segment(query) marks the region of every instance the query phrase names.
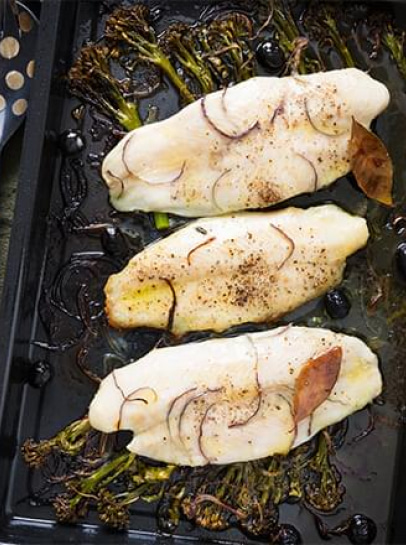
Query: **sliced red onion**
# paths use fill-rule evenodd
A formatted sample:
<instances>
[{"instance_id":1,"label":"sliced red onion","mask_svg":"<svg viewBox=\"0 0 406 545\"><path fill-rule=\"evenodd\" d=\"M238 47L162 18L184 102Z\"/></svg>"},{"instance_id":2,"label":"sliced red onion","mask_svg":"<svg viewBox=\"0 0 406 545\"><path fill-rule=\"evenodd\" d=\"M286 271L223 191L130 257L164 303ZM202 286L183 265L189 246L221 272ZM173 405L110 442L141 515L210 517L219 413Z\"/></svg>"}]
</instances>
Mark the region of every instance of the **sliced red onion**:
<instances>
[{"instance_id":1,"label":"sliced red onion","mask_svg":"<svg viewBox=\"0 0 406 545\"><path fill-rule=\"evenodd\" d=\"M282 268L290 258L292 255L295 249L295 245L293 240L280 228L272 224L271 223L271 227L276 230L279 234L281 234L288 244L289 245L288 254L284 259L281 264L278 265L277 270L283 269Z\"/></svg>"},{"instance_id":2,"label":"sliced red onion","mask_svg":"<svg viewBox=\"0 0 406 545\"><path fill-rule=\"evenodd\" d=\"M225 510L233 514L239 519L244 519L248 517L248 514L238 509L236 509L223 502L216 497L212 495L208 494L201 494L193 500L194 507L201 503L206 502L213 503L221 507Z\"/></svg>"},{"instance_id":3,"label":"sliced red onion","mask_svg":"<svg viewBox=\"0 0 406 545\"><path fill-rule=\"evenodd\" d=\"M164 277L160 277L160 280L164 281L167 284L171 291L173 297L171 306L169 310L168 315L167 330L170 331L172 330L173 323L177 302L177 298L175 290L172 283L169 279Z\"/></svg>"},{"instance_id":4,"label":"sliced red onion","mask_svg":"<svg viewBox=\"0 0 406 545\"><path fill-rule=\"evenodd\" d=\"M278 331L267 336L276 337L282 335L288 331L293 325L293 323L290 323L285 326L286 327L280 328L280 331Z\"/></svg>"},{"instance_id":5,"label":"sliced red onion","mask_svg":"<svg viewBox=\"0 0 406 545\"><path fill-rule=\"evenodd\" d=\"M167 181L163 182L152 182L144 179L138 176L137 175L137 179L141 181L141 182L151 186L156 186L171 185L175 183L181 178L184 173L186 166L186 161L184 161L182 165L178 174L177 174L171 179Z\"/></svg>"},{"instance_id":6,"label":"sliced red onion","mask_svg":"<svg viewBox=\"0 0 406 545\"><path fill-rule=\"evenodd\" d=\"M254 367L254 371L256 387L256 391L257 393L255 397L256 402L256 406L253 412L245 420L235 421L228 425L229 428L237 427L241 427L247 425L258 413L260 409L262 402L262 388L259 379L259 368L258 370L259 362L259 357L257 349L254 343L249 335L245 336L250 343L253 350L255 359Z\"/></svg>"},{"instance_id":7,"label":"sliced red onion","mask_svg":"<svg viewBox=\"0 0 406 545\"><path fill-rule=\"evenodd\" d=\"M221 106L223 111L226 116L228 115L228 110L227 106L225 102L226 95L228 90L228 87L225 87L221 95Z\"/></svg>"},{"instance_id":8,"label":"sliced red onion","mask_svg":"<svg viewBox=\"0 0 406 545\"><path fill-rule=\"evenodd\" d=\"M222 130L212 119L209 115L207 111L206 102L206 97L202 97L200 101L201 109L204 118L215 132L226 138L233 140L238 140L243 138L253 131L254 129L259 128L259 120L255 121L252 125L245 130L239 133L235 134L230 134Z\"/></svg>"},{"instance_id":9,"label":"sliced red onion","mask_svg":"<svg viewBox=\"0 0 406 545\"><path fill-rule=\"evenodd\" d=\"M318 173L314 164L311 160L310 160L304 155L300 153L296 153L299 157L306 161L306 163L310 166L313 171L314 176L313 187L312 191L317 191L318 187Z\"/></svg>"},{"instance_id":10,"label":"sliced red onion","mask_svg":"<svg viewBox=\"0 0 406 545\"><path fill-rule=\"evenodd\" d=\"M333 138L341 136L348 132L350 132L346 130L341 131L343 132L334 133L330 133L326 131L320 129L314 122L311 117L308 106L308 100L305 96L304 101L304 110L306 114L306 116L312 128L317 132L325 136Z\"/></svg>"},{"instance_id":11,"label":"sliced red onion","mask_svg":"<svg viewBox=\"0 0 406 545\"><path fill-rule=\"evenodd\" d=\"M207 463L210 463L214 461L207 456L204 451L202 443L203 435L203 428L209 413L213 407L214 407L218 404L215 402L211 404L210 404L206 410L204 415L200 423L199 428L198 441L198 445L201 456L205 459Z\"/></svg>"},{"instance_id":12,"label":"sliced red onion","mask_svg":"<svg viewBox=\"0 0 406 545\"><path fill-rule=\"evenodd\" d=\"M211 194L212 202L217 209L221 211L222 209L218 203L216 196L217 189L218 185L223 178L233 170L229 168L224 171L216 180L213 185L211 190Z\"/></svg>"},{"instance_id":13,"label":"sliced red onion","mask_svg":"<svg viewBox=\"0 0 406 545\"><path fill-rule=\"evenodd\" d=\"M181 401L184 397L194 392L196 392L197 388L198 387L194 387L194 388L189 389L177 396L173 399L169 406L169 409L166 416L166 421L170 437L174 438L173 437L173 434L171 424L171 417L177 403Z\"/></svg>"},{"instance_id":14,"label":"sliced red onion","mask_svg":"<svg viewBox=\"0 0 406 545\"><path fill-rule=\"evenodd\" d=\"M182 436L182 421L187 410L191 403L201 398L209 395L213 393L220 393L223 389L222 387L214 389L209 389L209 388L187 400L184 406L180 412L178 422L178 434L179 438L183 445L185 449L187 449ZM199 444L199 451L200 449L200 442ZM200 441L200 438L197 439Z\"/></svg>"},{"instance_id":15,"label":"sliced red onion","mask_svg":"<svg viewBox=\"0 0 406 545\"><path fill-rule=\"evenodd\" d=\"M121 187L121 191L119 193L116 198L117 198L121 197L124 191L124 183L122 179L114 174L109 170L107 170L107 174L112 178L120 183Z\"/></svg>"},{"instance_id":16,"label":"sliced red onion","mask_svg":"<svg viewBox=\"0 0 406 545\"><path fill-rule=\"evenodd\" d=\"M271 125L273 124L278 116L283 115L283 114L285 110L285 100L282 100L278 106L275 109L270 121Z\"/></svg>"},{"instance_id":17,"label":"sliced red onion","mask_svg":"<svg viewBox=\"0 0 406 545\"><path fill-rule=\"evenodd\" d=\"M169 180L162 182L155 183L140 177L135 173L131 171L126 160L127 147L132 139L132 137L130 137L123 146L122 153L122 161L127 172L128 176L132 176L135 177L143 183L152 186L170 185L178 181L184 173L186 166L186 161L183 162L178 173L174 177Z\"/></svg>"},{"instance_id":18,"label":"sliced red onion","mask_svg":"<svg viewBox=\"0 0 406 545\"><path fill-rule=\"evenodd\" d=\"M216 240L216 237L212 237L199 244L194 248L188 252L187 256L187 260L189 267L191 264L191 257L195 251L196 252L199 249L207 245Z\"/></svg>"},{"instance_id":19,"label":"sliced red onion","mask_svg":"<svg viewBox=\"0 0 406 545\"><path fill-rule=\"evenodd\" d=\"M122 154L121 158L128 175L129 176L133 175L132 174L131 170L130 170L126 161L126 158L127 148L129 144L132 139L132 136L130 136L124 144L122 150Z\"/></svg>"},{"instance_id":20,"label":"sliced red onion","mask_svg":"<svg viewBox=\"0 0 406 545\"><path fill-rule=\"evenodd\" d=\"M123 400L120 406L119 413L119 417L117 423L117 431L121 429L121 424L123 411L125 406L127 402L135 402L133 401L141 402L148 405L148 400L142 397L132 397L142 390L146 390L153 391L156 398L158 397L154 389L148 387L138 388L129 394L125 395L124 391L118 383L116 375L113 369L112 374L113 380L116 387L122 395Z\"/></svg>"}]
</instances>

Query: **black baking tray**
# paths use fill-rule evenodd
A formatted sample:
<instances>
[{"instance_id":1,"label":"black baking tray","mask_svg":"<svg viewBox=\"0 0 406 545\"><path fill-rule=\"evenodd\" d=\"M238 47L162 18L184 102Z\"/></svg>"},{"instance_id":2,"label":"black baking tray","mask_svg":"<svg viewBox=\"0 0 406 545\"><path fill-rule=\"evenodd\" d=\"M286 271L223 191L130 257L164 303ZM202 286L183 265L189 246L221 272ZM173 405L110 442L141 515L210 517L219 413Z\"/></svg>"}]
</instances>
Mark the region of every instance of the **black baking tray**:
<instances>
[{"instance_id":1,"label":"black baking tray","mask_svg":"<svg viewBox=\"0 0 406 545\"><path fill-rule=\"evenodd\" d=\"M100 291L104 279L117 265L104 259L99 237L65 233L61 215L77 214L77 210L67 205L66 187L60 180L65 176L75 176L66 167L58 147L58 135L75 125L70 114L77 102L67 95L64 76L75 54L84 41L100 36L100 1L44 0L41 16L41 29L37 54L37 65L25 135L16 209L0 318L0 542L20 544L49 543L140 543L169 541L157 533L153 511L142 506L136 506L129 532L110 532L91 518L81 525L57 525L51 507L35 504L33 491L39 486L36 476L22 463L19 448L26 437L42 438L49 437L65 425L85 413L94 388L78 370L75 364L75 347L64 346L62 350L45 350L37 341L45 342L52 335L60 339L74 326L53 315L48 294L56 275L78 261L82 264L73 270L80 272L83 263L100 263L100 278L95 279L95 290ZM372 517L378 524L377 544L406 544L406 521L404 515L406 500L406 437L401 427L381 425L356 446L346 446L339 452L344 465L353 468L344 475L350 512L362 512ZM99 222L114 217L97 169L87 158L84 163L87 193L82 191L81 213ZM329 191L295 200L303 205L332 200L349 209L360 207L364 200L347 179ZM218 534L181 528L171 542L179 543L187 541L233 543L250 542L236 530ZM299 526L305 544L320 542L311 516L296 506L281 507L281 520ZM166 18L196 18L204 6L216 3L203 0L168 0L159 4ZM26 383L31 365L37 360L47 360L53 371L53 378L45 388L35 389ZM123 218L129 229L138 230L145 244L160 235L151 228L146 215ZM377 129L392 150L400 136L394 129L392 108L378 120ZM137 332L127 341L130 349L137 349L137 357L152 347L158 338L155 333ZM165 93L155 98L163 117L176 110L176 102ZM320 307L320 301L316 301L287 318L306 322ZM367 335L355 308L353 320L342 324L343 329L355 329L362 335ZM406 17L406 6L401 3L380 3L395 12L399 22ZM349 419L354 434L366 425L365 411ZM376 74L399 85L398 76L376 65ZM377 408L388 419L393 418L394 409L389 403ZM88 135L88 146L98 153L101 139L95 134L92 140ZM71 190L76 196L80 193L81 181L75 178ZM396 102L406 113L406 100L397 93ZM90 281L87 275L72 283L68 289ZM55 324L52 332L44 325L51 314ZM356 256L349 265L356 269L363 262ZM339 513L327 521L333 524L345 515ZM103 347L95 347L95 355L103 353ZM332 543L346 542L344 538L335 538ZM399 167L406 170L404 158Z\"/></svg>"}]
</instances>

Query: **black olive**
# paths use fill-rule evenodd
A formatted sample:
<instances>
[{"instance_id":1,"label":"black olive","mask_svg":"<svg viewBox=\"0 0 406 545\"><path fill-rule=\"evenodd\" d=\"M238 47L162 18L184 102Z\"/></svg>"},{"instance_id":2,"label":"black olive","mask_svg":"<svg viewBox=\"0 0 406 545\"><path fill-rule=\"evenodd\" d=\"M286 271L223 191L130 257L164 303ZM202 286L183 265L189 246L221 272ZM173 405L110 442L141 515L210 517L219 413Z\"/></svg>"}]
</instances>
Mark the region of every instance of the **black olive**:
<instances>
[{"instance_id":1,"label":"black olive","mask_svg":"<svg viewBox=\"0 0 406 545\"><path fill-rule=\"evenodd\" d=\"M268 70L273 72L281 70L285 63L285 59L283 53L278 44L273 41L269 40L264 41L260 42L256 49L257 58L261 65Z\"/></svg>"},{"instance_id":2,"label":"black olive","mask_svg":"<svg viewBox=\"0 0 406 545\"><path fill-rule=\"evenodd\" d=\"M43 360L39 360L34 363L31 366L28 373L28 383L32 386L36 388L40 388L44 386L50 379L52 375L51 368L48 362Z\"/></svg>"},{"instance_id":3,"label":"black olive","mask_svg":"<svg viewBox=\"0 0 406 545\"><path fill-rule=\"evenodd\" d=\"M302 545L302 540L301 535L297 529L293 526L289 524L280 524L276 534L274 543L278 545Z\"/></svg>"},{"instance_id":4,"label":"black olive","mask_svg":"<svg viewBox=\"0 0 406 545\"><path fill-rule=\"evenodd\" d=\"M403 279L406 281L406 242L402 242L398 247L396 251L396 261L398 269Z\"/></svg>"},{"instance_id":5,"label":"black olive","mask_svg":"<svg viewBox=\"0 0 406 545\"><path fill-rule=\"evenodd\" d=\"M326 310L330 317L334 319L341 319L347 316L351 308L351 304L347 296L343 290L339 289L335 289L330 291L325 295L324 302Z\"/></svg>"},{"instance_id":6,"label":"black olive","mask_svg":"<svg viewBox=\"0 0 406 545\"><path fill-rule=\"evenodd\" d=\"M120 229L114 226L109 226L103 233L101 237L101 242L105 252L114 257L121 258L127 258L129 252L128 245L124 236Z\"/></svg>"},{"instance_id":7,"label":"black olive","mask_svg":"<svg viewBox=\"0 0 406 545\"><path fill-rule=\"evenodd\" d=\"M366 545L371 544L374 540L376 536L377 532L376 524L372 520L366 516L359 514L354 514L349 521L349 526L347 532L347 536L351 543L355 545Z\"/></svg>"},{"instance_id":8,"label":"black olive","mask_svg":"<svg viewBox=\"0 0 406 545\"><path fill-rule=\"evenodd\" d=\"M64 132L60 135L59 142L60 147L64 154L70 156L75 155L81 152L85 147L85 141L82 135L81 131L72 129Z\"/></svg>"}]
</instances>

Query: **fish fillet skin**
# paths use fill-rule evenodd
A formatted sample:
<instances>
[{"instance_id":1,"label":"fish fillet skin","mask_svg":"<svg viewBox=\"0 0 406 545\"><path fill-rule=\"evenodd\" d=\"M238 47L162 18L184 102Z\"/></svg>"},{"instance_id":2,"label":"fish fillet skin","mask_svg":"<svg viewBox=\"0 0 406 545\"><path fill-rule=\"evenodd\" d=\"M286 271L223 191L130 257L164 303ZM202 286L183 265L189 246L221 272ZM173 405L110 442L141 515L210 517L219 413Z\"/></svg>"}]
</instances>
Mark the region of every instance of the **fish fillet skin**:
<instances>
[{"instance_id":1,"label":"fish fillet skin","mask_svg":"<svg viewBox=\"0 0 406 545\"><path fill-rule=\"evenodd\" d=\"M135 256L121 272L110 276L105 286L105 309L110 325L119 328L149 327L167 329L177 336L189 331L207 330L223 331L231 326L251 322L271 322L340 283L347 257L365 245L369 236L365 219L351 215L334 205L324 205L307 209L288 208L280 211L247 213L197 220L167 237L151 245Z\"/></svg>"},{"instance_id":2,"label":"fish fillet skin","mask_svg":"<svg viewBox=\"0 0 406 545\"><path fill-rule=\"evenodd\" d=\"M120 429L133 431L134 437L126 448L140 455L169 463L194 466L248 461L276 454L286 454L291 449L307 441L322 429L339 421L364 407L381 393L382 381L376 355L358 338L333 332L325 329L287 326L272 330L154 350L139 360L113 372L103 380L89 408L89 417L92 427L108 434ZM308 361L338 347L343 352L337 378L327 398L299 423L295 422L294 399L298 376Z\"/></svg>"},{"instance_id":3,"label":"fish fillet skin","mask_svg":"<svg viewBox=\"0 0 406 545\"><path fill-rule=\"evenodd\" d=\"M385 86L358 69L343 69L303 76L293 76L281 78L257 77L227 89L210 94L167 119L132 131L107 155L102 166L102 175L108 186L112 205L119 211L139 210L168 212L189 217L209 216L247 209L267 207L299 194L317 190L330 184L350 171L349 144L353 117L366 128L389 104L389 92Z\"/></svg>"}]
</instances>

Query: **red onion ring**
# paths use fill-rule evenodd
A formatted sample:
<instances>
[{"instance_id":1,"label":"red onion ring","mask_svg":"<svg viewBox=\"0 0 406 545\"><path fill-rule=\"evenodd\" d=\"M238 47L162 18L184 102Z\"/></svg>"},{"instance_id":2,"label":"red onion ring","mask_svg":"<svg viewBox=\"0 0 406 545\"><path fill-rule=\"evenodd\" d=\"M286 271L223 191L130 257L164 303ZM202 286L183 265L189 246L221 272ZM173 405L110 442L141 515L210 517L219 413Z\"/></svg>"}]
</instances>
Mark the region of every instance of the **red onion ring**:
<instances>
[{"instance_id":1,"label":"red onion ring","mask_svg":"<svg viewBox=\"0 0 406 545\"><path fill-rule=\"evenodd\" d=\"M225 176L233 170L229 168L224 171L216 180L213 185L211 190L211 194L212 202L217 209L221 211L222 211L222 209L219 205L216 197L217 187L219 183L223 178Z\"/></svg>"},{"instance_id":2,"label":"red onion ring","mask_svg":"<svg viewBox=\"0 0 406 545\"><path fill-rule=\"evenodd\" d=\"M175 183L181 178L184 173L186 166L186 161L184 161L181 167L179 172L175 177L170 180L164 182L160 182L154 183L137 176L137 179L146 184L150 186L156 186L171 185Z\"/></svg>"},{"instance_id":3,"label":"red onion ring","mask_svg":"<svg viewBox=\"0 0 406 545\"><path fill-rule=\"evenodd\" d=\"M304 155L296 152L296 156L297 155L301 158L306 161L307 165L308 163L309 165L313 171L314 176L314 180L313 184L314 186L312 190L313 191L317 191L318 189L318 174L315 166L313 162L310 160Z\"/></svg>"},{"instance_id":4,"label":"red onion ring","mask_svg":"<svg viewBox=\"0 0 406 545\"><path fill-rule=\"evenodd\" d=\"M239 140L243 138L253 131L254 129L259 128L259 120L255 121L252 125L245 130L239 133L235 134L230 134L224 131L219 127L215 123L210 116L207 111L206 102L206 97L202 97L200 101L201 109L204 118L213 130L219 134L223 137L233 140Z\"/></svg>"},{"instance_id":5,"label":"red onion ring","mask_svg":"<svg viewBox=\"0 0 406 545\"><path fill-rule=\"evenodd\" d=\"M177 302L177 298L175 290L172 283L169 279L164 277L160 277L159 279L167 284L171 291L172 295L172 303L168 313L167 331L171 331L172 330L174 318Z\"/></svg>"},{"instance_id":6,"label":"red onion ring","mask_svg":"<svg viewBox=\"0 0 406 545\"><path fill-rule=\"evenodd\" d=\"M250 344L254 352L255 358L254 370L256 387L257 394L256 396L257 404L255 409L248 418L229 424L227 428L241 427L247 425L258 413L260 409L262 402L262 388L259 379L259 368L258 370L259 362L259 358L257 349L253 341L249 335L245 335Z\"/></svg>"},{"instance_id":7,"label":"red onion ring","mask_svg":"<svg viewBox=\"0 0 406 545\"><path fill-rule=\"evenodd\" d=\"M293 240L281 229L275 225L271 224L271 227L279 233L287 242L289 246L288 254L284 259L281 264L278 265L277 270L283 269L282 268L290 258L292 255L295 249L295 244Z\"/></svg>"},{"instance_id":8,"label":"red onion ring","mask_svg":"<svg viewBox=\"0 0 406 545\"><path fill-rule=\"evenodd\" d=\"M314 130L319 133L325 136L332 138L338 137L343 135L347 132L350 132L345 130L341 132L337 133L329 133L320 129L314 122L311 117L310 114L308 106L308 100L306 96L303 101L304 105L304 110L309 123Z\"/></svg>"},{"instance_id":9,"label":"red onion ring","mask_svg":"<svg viewBox=\"0 0 406 545\"><path fill-rule=\"evenodd\" d=\"M207 245L216 240L216 237L212 237L199 244L194 248L188 252L187 257L187 261L189 266L191 266L191 257L195 251L196 252L199 249Z\"/></svg>"}]
</instances>

